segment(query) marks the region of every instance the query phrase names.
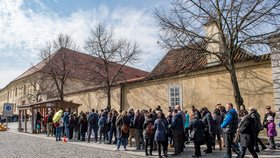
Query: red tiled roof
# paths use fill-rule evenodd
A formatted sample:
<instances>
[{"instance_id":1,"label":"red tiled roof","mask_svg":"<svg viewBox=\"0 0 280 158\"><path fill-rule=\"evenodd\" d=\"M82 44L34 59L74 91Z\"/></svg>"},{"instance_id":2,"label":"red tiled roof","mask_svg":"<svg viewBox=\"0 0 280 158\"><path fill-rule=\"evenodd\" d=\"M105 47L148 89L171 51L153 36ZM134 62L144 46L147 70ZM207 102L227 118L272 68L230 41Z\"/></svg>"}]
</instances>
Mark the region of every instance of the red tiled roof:
<instances>
[{"instance_id":1,"label":"red tiled roof","mask_svg":"<svg viewBox=\"0 0 280 158\"><path fill-rule=\"evenodd\" d=\"M151 78L155 78L174 75L187 72L188 71L193 71L198 70L205 69L210 67L207 62L207 56L205 53L199 52L197 50L186 48L181 48L179 49L175 49L168 52L167 53L164 57L152 71L149 77L151 80ZM244 50L241 49L238 53L235 53L234 62L243 62L247 61L252 60L256 62L270 60L270 54L256 55L249 53ZM223 64L219 63L218 66L222 65Z\"/></svg>"},{"instance_id":2,"label":"red tiled roof","mask_svg":"<svg viewBox=\"0 0 280 158\"><path fill-rule=\"evenodd\" d=\"M43 61L34 66L15 79L16 80L18 80L35 73L36 72L41 71L45 73L50 73L53 69L58 73L56 74L60 74L63 72L62 67L62 61L66 61L65 66L66 64L66 71L70 70L68 76L68 77L83 80L92 81L93 78L96 78L96 72L91 70L96 70L98 65L102 63L102 59L83 53L69 49L65 48L61 48L53 54L50 61L49 62ZM128 80L141 77L145 77L149 75L149 73L138 69L127 66L124 66L121 70L121 76L116 79L117 82L120 81ZM115 63L111 62L109 68L109 74L111 78L116 72L120 67L122 65ZM105 72L100 72L102 76L103 75L107 75L103 73Z\"/></svg>"}]
</instances>

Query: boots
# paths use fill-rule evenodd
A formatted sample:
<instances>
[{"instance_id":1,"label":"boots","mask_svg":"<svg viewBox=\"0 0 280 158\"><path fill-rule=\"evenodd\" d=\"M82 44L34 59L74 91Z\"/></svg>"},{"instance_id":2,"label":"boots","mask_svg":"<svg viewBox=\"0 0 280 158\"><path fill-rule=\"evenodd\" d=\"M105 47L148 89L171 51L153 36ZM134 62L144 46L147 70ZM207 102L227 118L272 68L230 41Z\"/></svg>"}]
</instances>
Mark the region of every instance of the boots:
<instances>
[{"instance_id":1,"label":"boots","mask_svg":"<svg viewBox=\"0 0 280 158\"><path fill-rule=\"evenodd\" d=\"M219 148L219 150L222 150L223 146L222 145L222 141L220 140L218 140Z\"/></svg>"}]
</instances>

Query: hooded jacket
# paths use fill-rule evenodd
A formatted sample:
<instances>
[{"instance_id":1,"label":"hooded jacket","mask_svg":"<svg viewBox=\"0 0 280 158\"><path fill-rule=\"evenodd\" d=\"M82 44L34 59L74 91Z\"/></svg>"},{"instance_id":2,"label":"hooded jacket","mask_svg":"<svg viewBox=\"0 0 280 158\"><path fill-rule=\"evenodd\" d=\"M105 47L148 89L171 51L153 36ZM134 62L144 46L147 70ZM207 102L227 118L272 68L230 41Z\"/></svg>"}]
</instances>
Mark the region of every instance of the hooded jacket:
<instances>
[{"instance_id":1,"label":"hooded jacket","mask_svg":"<svg viewBox=\"0 0 280 158\"><path fill-rule=\"evenodd\" d=\"M238 125L238 116L236 110L232 108L232 109L229 110L225 116L225 117L222 124L221 123L221 128L223 129L225 133L234 134L236 133Z\"/></svg>"}]
</instances>

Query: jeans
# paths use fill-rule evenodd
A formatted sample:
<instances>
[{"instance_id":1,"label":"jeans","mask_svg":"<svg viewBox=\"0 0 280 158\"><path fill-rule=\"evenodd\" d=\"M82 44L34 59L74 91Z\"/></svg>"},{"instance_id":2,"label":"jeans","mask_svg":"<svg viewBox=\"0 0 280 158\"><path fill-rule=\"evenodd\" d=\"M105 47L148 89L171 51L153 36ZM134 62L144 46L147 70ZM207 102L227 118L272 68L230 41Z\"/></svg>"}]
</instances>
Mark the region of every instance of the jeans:
<instances>
[{"instance_id":1,"label":"jeans","mask_svg":"<svg viewBox=\"0 0 280 158\"><path fill-rule=\"evenodd\" d=\"M137 149L141 149L141 143L142 145L142 149L144 149L144 141L143 134L143 130L138 130L136 129L135 133L135 137L136 145Z\"/></svg>"},{"instance_id":2,"label":"jeans","mask_svg":"<svg viewBox=\"0 0 280 158\"><path fill-rule=\"evenodd\" d=\"M127 145L128 139L127 137L121 137L123 138L118 138L117 145L117 149L119 149L121 145L122 142L123 145L125 150Z\"/></svg>"},{"instance_id":3,"label":"jeans","mask_svg":"<svg viewBox=\"0 0 280 158\"><path fill-rule=\"evenodd\" d=\"M90 142L90 139L92 131L93 129L95 142L97 142L98 136L98 127L90 126L89 126L88 130L89 128L88 135L88 142Z\"/></svg>"},{"instance_id":4,"label":"jeans","mask_svg":"<svg viewBox=\"0 0 280 158\"><path fill-rule=\"evenodd\" d=\"M115 143L117 141L116 134L116 127L115 126L111 126L110 128L109 135L109 143L112 143L113 136L114 134L115 141L114 139Z\"/></svg>"},{"instance_id":5,"label":"jeans","mask_svg":"<svg viewBox=\"0 0 280 158\"><path fill-rule=\"evenodd\" d=\"M48 124L47 122L47 135L49 138L49 135L53 136L53 122L49 122Z\"/></svg>"},{"instance_id":6,"label":"jeans","mask_svg":"<svg viewBox=\"0 0 280 158\"><path fill-rule=\"evenodd\" d=\"M68 139L69 137L69 129L67 124L65 123L64 122L64 126L65 130L64 128L65 135Z\"/></svg>"},{"instance_id":7,"label":"jeans","mask_svg":"<svg viewBox=\"0 0 280 158\"><path fill-rule=\"evenodd\" d=\"M61 135L62 127L56 127L56 141L61 140Z\"/></svg>"}]
</instances>

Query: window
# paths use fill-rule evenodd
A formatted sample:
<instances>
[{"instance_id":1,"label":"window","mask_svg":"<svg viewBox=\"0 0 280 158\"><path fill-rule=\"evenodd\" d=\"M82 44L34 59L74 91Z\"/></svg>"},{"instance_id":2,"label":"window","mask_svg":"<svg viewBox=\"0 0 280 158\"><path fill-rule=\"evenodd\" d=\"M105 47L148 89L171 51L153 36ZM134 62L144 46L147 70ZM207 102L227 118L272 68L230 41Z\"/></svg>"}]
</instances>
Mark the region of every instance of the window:
<instances>
[{"instance_id":1,"label":"window","mask_svg":"<svg viewBox=\"0 0 280 158\"><path fill-rule=\"evenodd\" d=\"M176 107L174 106L178 105L182 106L182 101L181 86L179 85L175 85L177 86L170 86L169 89L169 105L172 107Z\"/></svg>"}]
</instances>

